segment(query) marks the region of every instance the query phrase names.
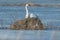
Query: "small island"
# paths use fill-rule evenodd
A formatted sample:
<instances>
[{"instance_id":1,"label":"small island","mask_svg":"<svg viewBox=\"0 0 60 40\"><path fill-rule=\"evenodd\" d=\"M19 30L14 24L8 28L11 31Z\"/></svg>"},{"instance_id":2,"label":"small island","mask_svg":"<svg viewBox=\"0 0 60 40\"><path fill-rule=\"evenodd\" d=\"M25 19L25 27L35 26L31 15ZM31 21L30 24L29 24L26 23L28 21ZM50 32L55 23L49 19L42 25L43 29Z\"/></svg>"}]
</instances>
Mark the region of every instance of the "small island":
<instances>
[{"instance_id":1,"label":"small island","mask_svg":"<svg viewBox=\"0 0 60 40\"><path fill-rule=\"evenodd\" d=\"M43 26L43 24L42 24L40 19L39 19L37 15L33 14L29 14L28 11L28 6L33 5L31 4L25 4L26 14L24 19L22 20L18 20L11 25L10 24L10 28L9 26L8 29L12 29L19 30L39 30L40 28L40 30L44 29Z\"/></svg>"},{"instance_id":2,"label":"small island","mask_svg":"<svg viewBox=\"0 0 60 40\"><path fill-rule=\"evenodd\" d=\"M41 19L31 18L27 18L23 20L18 20L11 25L10 24L10 28L9 26L8 29L21 30L43 30L44 28L43 29L43 25L40 20Z\"/></svg>"}]
</instances>

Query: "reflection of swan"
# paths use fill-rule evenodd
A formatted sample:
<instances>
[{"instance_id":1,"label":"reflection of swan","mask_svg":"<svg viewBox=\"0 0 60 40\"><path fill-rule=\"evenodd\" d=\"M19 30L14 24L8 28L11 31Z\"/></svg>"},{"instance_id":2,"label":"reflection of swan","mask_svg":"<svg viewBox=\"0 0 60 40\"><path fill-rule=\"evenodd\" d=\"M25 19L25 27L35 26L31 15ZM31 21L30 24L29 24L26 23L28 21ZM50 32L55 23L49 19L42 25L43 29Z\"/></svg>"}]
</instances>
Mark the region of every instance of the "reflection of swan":
<instances>
[{"instance_id":1,"label":"reflection of swan","mask_svg":"<svg viewBox=\"0 0 60 40\"><path fill-rule=\"evenodd\" d=\"M26 4L25 7L26 9L26 13L25 18L30 18L28 17L33 18L31 17L37 18L37 16L31 13L30 15L28 12L28 8L26 8L30 5L28 4Z\"/></svg>"}]
</instances>

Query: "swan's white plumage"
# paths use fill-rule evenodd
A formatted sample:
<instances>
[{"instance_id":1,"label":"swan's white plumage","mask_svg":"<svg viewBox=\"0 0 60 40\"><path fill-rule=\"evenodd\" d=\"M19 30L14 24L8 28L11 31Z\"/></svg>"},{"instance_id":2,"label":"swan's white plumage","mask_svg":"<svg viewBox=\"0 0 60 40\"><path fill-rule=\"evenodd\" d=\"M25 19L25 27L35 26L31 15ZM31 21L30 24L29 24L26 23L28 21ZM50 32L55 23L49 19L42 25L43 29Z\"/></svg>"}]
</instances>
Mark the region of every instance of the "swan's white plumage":
<instances>
[{"instance_id":1,"label":"swan's white plumage","mask_svg":"<svg viewBox=\"0 0 60 40\"><path fill-rule=\"evenodd\" d=\"M32 12L30 15L30 18L37 18L37 15L33 14Z\"/></svg>"},{"instance_id":2,"label":"swan's white plumage","mask_svg":"<svg viewBox=\"0 0 60 40\"><path fill-rule=\"evenodd\" d=\"M37 16L36 15L31 13L29 15L28 10L28 6L30 5L26 4L25 6L26 12L25 18L29 18L27 17L33 18L37 18Z\"/></svg>"},{"instance_id":3,"label":"swan's white plumage","mask_svg":"<svg viewBox=\"0 0 60 40\"><path fill-rule=\"evenodd\" d=\"M25 18L28 18L29 16L28 11L28 7L27 9L28 5L27 3L25 7L26 11L26 15Z\"/></svg>"}]
</instances>

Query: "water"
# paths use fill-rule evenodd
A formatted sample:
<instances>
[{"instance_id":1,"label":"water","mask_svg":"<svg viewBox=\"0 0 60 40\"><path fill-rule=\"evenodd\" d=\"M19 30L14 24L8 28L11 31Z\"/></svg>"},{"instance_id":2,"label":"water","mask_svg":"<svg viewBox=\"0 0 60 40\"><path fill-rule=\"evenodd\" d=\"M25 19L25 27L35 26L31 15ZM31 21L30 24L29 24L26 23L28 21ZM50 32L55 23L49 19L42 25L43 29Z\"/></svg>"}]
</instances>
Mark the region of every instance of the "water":
<instances>
[{"instance_id":1,"label":"water","mask_svg":"<svg viewBox=\"0 0 60 40\"><path fill-rule=\"evenodd\" d=\"M0 28L0 40L60 40L60 31L52 30L51 26L52 27L53 27L54 30L54 27L58 27L57 30L60 26L60 8L48 7L44 8L46 7L28 7L29 9L29 13L33 13L39 16L40 19L44 26L45 27L49 30L1 30ZM22 6L18 7L20 6L0 6L0 27L7 27L11 25L14 21L23 19L25 15L25 8ZM29 0L0 0L0 4L16 4L25 3ZM31 0L32 3L36 3L40 4L44 3L45 4L55 3L56 4L60 3L60 0Z\"/></svg>"},{"instance_id":2,"label":"water","mask_svg":"<svg viewBox=\"0 0 60 40\"><path fill-rule=\"evenodd\" d=\"M53 26L59 27L60 25L59 26L60 22L60 8L56 8L48 7L47 8L41 7L28 7L29 9L29 13L32 13L38 15L38 16L45 27L46 26L52 26L55 27ZM16 6L0 6L0 23L2 27L7 27L13 23L14 21L24 19L25 15L25 8L21 6L22 7ZM54 24L51 24L52 23Z\"/></svg>"},{"instance_id":3,"label":"water","mask_svg":"<svg viewBox=\"0 0 60 40\"><path fill-rule=\"evenodd\" d=\"M58 38L58 40L60 40L60 37L59 39L60 35L58 35L60 32L58 30L56 34L56 31L52 31L40 30L0 30L0 40L51 40L49 39L54 40L54 38L57 39ZM58 36L59 36L59 37L55 37Z\"/></svg>"},{"instance_id":4,"label":"water","mask_svg":"<svg viewBox=\"0 0 60 40\"><path fill-rule=\"evenodd\" d=\"M30 1L34 3L60 3L60 0L0 0L1 5L2 4L6 3L4 4L11 3L9 4L16 3L25 3Z\"/></svg>"},{"instance_id":5,"label":"water","mask_svg":"<svg viewBox=\"0 0 60 40\"><path fill-rule=\"evenodd\" d=\"M0 30L0 40L60 40L60 34L59 36L60 32L60 31L56 31L46 30L48 31L44 30Z\"/></svg>"},{"instance_id":6,"label":"water","mask_svg":"<svg viewBox=\"0 0 60 40\"><path fill-rule=\"evenodd\" d=\"M54 27L60 27L60 8L50 7L28 7L29 11L29 13L32 13L38 15L38 16L43 24L45 28L47 25L49 27L53 26ZM0 27L7 27L13 23L14 21L24 19L25 15L25 10L24 6L0 6ZM0 0L0 4L19 4L29 2L28 0L20 0L22 1L18 0ZM43 4L41 3L45 4L52 4L50 3L56 4L60 3L60 0L31 0L32 4L33 3ZM52 23L54 24L51 24Z\"/></svg>"}]
</instances>

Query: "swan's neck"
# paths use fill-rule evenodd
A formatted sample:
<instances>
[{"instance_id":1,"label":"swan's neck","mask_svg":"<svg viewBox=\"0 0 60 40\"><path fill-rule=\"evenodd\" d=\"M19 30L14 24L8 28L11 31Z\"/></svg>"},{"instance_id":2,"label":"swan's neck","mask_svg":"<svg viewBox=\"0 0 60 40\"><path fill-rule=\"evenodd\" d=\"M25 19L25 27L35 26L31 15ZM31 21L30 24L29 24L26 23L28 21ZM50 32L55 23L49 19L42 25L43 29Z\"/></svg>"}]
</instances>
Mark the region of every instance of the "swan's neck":
<instances>
[{"instance_id":1,"label":"swan's neck","mask_svg":"<svg viewBox=\"0 0 60 40\"><path fill-rule=\"evenodd\" d=\"M25 18L28 18L29 16L28 12L28 8L27 7L29 6L25 6L26 12Z\"/></svg>"}]
</instances>

